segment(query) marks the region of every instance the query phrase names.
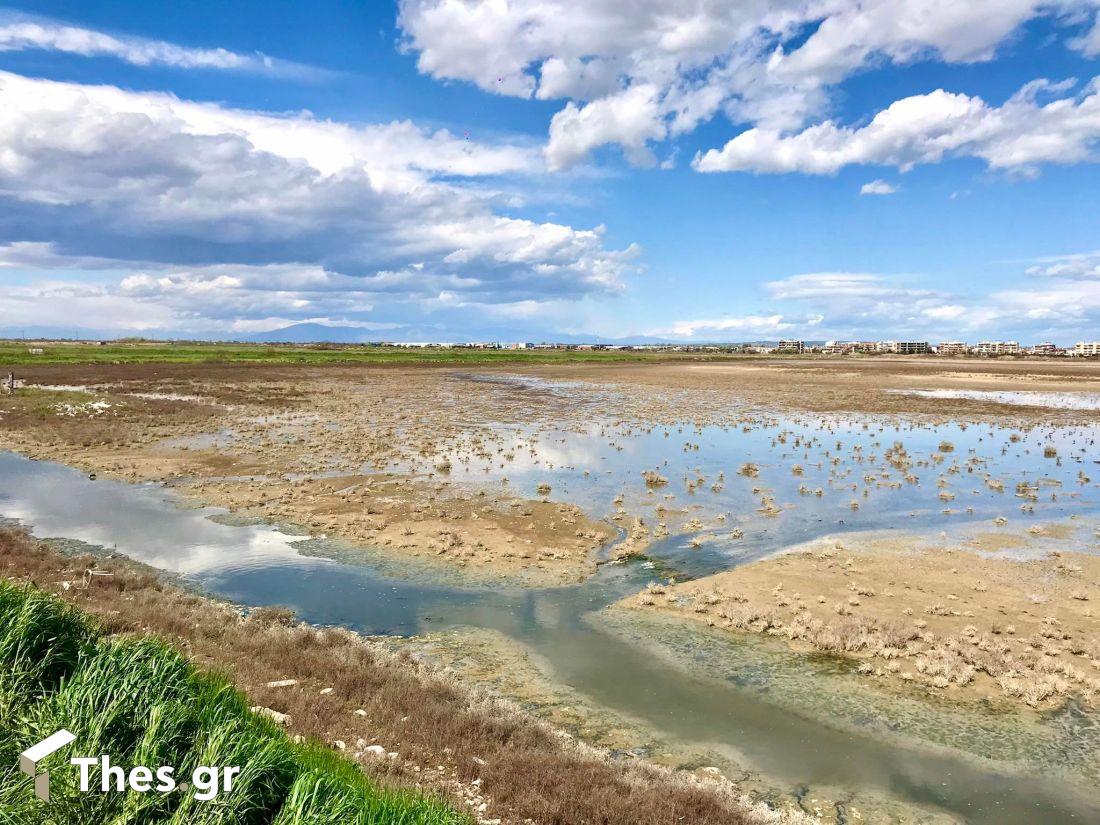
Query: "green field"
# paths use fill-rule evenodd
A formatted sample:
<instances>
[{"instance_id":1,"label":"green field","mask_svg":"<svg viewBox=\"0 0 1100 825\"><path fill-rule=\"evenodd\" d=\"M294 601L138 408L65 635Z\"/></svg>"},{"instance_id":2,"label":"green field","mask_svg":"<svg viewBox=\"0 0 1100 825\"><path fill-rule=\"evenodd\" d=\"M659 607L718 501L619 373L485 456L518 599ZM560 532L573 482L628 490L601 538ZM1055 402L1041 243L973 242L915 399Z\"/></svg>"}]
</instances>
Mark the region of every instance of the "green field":
<instances>
[{"instance_id":1,"label":"green field","mask_svg":"<svg viewBox=\"0 0 1100 825\"><path fill-rule=\"evenodd\" d=\"M0 346L0 367L48 364L119 363L226 363L307 364L343 363L381 364L424 363L455 364L604 362L663 360L678 358L728 358L734 354L728 352L656 352L612 350L485 350L461 348L403 348L345 344L275 345L220 343L109 342L104 344L72 342L46 343L27 341L1 341Z\"/></svg>"},{"instance_id":2,"label":"green field","mask_svg":"<svg viewBox=\"0 0 1100 825\"><path fill-rule=\"evenodd\" d=\"M294 743L276 724L249 711L245 698L222 679L200 671L170 645L148 637L109 638L88 617L64 602L41 591L0 582L0 823L64 825L152 825L467 825L472 820L438 800L377 786L354 764L323 745ZM132 766L174 766L181 783L199 766L241 767L230 792L202 801L191 789L169 792L101 791L99 771L93 767L89 792L78 789L78 770L67 762L71 756L97 757L104 754L128 771ZM38 765L50 773L50 803L35 799L33 780L18 770L18 753L62 728L76 735L75 743Z\"/></svg>"}]
</instances>

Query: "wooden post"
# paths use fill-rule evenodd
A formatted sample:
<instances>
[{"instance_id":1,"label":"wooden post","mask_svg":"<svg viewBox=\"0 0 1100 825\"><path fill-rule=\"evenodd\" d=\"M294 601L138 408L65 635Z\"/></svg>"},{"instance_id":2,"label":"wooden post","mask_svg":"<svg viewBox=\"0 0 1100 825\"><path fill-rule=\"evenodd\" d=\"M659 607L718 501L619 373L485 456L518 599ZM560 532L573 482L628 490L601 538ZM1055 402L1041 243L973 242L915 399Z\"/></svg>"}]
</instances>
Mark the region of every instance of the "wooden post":
<instances>
[{"instance_id":1,"label":"wooden post","mask_svg":"<svg viewBox=\"0 0 1100 825\"><path fill-rule=\"evenodd\" d=\"M15 384L15 380L14 371L8 373L7 381L8 395L14 395Z\"/></svg>"}]
</instances>

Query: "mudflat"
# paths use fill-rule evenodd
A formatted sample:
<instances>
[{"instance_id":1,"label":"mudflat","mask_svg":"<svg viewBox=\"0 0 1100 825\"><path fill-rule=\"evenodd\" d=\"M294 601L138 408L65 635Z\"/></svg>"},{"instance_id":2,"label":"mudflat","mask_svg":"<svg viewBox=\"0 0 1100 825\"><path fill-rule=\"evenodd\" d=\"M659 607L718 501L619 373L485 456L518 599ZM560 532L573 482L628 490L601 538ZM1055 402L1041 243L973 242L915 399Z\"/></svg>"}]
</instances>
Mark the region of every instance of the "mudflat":
<instances>
[{"instance_id":1,"label":"mudflat","mask_svg":"<svg viewBox=\"0 0 1100 825\"><path fill-rule=\"evenodd\" d=\"M1093 526L1098 504L1093 462L1100 409L1100 367L1090 362L905 359L692 359L670 360L440 365L107 364L18 366L21 389L0 399L0 448L77 467L99 478L167 484L196 506L208 505L342 543L343 560L390 558L454 583L552 589L588 580L615 591L616 608L586 614L583 621L652 614L692 634L764 635L802 654L827 652L850 664L867 693L1031 715L1075 701L1091 715L1100 696L1095 607L1100 597L1100 558ZM472 633L454 633L440 654L438 639L409 644L528 706L558 707L543 715L607 745L623 738L613 724L601 733L599 712L553 683L554 673L495 679L492 662L520 661L523 652ZM702 770L679 750L671 741L666 751L671 764ZM820 798L841 799L847 790L838 786Z\"/></svg>"},{"instance_id":2,"label":"mudflat","mask_svg":"<svg viewBox=\"0 0 1100 825\"><path fill-rule=\"evenodd\" d=\"M913 685L932 694L966 700L1022 701L1032 706L1052 704L1074 694L1094 703L1100 696L1100 640L1097 636L1096 604L1100 599L1100 556L1066 551L1025 560L980 553L981 539L954 545L920 536L859 534L820 538L779 555L697 580L671 585L654 584L623 602L627 607L658 611L733 632L754 632L776 636L802 648L853 657L860 662L859 672L879 681Z\"/></svg>"}]
</instances>

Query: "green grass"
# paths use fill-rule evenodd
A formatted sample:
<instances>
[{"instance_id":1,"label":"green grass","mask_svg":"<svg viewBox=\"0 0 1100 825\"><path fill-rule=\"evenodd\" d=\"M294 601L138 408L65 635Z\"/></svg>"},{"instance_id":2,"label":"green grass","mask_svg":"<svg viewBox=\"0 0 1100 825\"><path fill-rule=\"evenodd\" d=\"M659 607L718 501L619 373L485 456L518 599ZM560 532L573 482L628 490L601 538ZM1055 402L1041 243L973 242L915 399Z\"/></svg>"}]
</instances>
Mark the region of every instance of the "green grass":
<instances>
[{"instance_id":1,"label":"green grass","mask_svg":"<svg viewBox=\"0 0 1100 825\"><path fill-rule=\"evenodd\" d=\"M326 825L462 825L470 820L439 800L375 785L357 766L321 744L297 744L271 721L251 713L244 698L225 680L198 670L172 646L152 638L108 638L78 610L33 588L18 588L0 581L0 823L48 823L52 825ZM93 769L90 793L78 790L78 770L67 763L71 755L92 756L107 754L120 767L173 765L178 781L185 781L197 766L240 766L232 791L202 802L192 793L100 792L98 771ZM33 782L16 768L17 753L62 727L77 735L76 743L41 765L51 773L51 800L48 805L33 797Z\"/></svg>"},{"instance_id":2,"label":"green grass","mask_svg":"<svg viewBox=\"0 0 1100 825\"><path fill-rule=\"evenodd\" d=\"M663 360L682 358L731 357L729 352L691 353L587 350L481 350L457 348L408 349L365 345L258 345L223 343L110 342L101 346L93 343L68 342L55 344L31 342L0 341L0 367L52 364L172 363L188 364L215 363L310 364L343 363L381 364L456 364L607 362ZM30 348L42 349L41 355L30 354Z\"/></svg>"}]
</instances>

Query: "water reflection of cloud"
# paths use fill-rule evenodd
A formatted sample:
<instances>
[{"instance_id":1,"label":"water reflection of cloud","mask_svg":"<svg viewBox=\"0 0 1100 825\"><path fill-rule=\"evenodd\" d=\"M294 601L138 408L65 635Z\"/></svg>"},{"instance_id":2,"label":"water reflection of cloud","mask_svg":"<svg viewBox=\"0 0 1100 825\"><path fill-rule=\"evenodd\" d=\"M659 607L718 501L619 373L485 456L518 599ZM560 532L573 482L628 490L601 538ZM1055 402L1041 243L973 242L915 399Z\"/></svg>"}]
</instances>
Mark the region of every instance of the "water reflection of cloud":
<instances>
[{"instance_id":1,"label":"water reflection of cloud","mask_svg":"<svg viewBox=\"0 0 1100 825\"><path fill-rule=\"evenodd\" d=\"M1009 405L1076 410L1100 410L1100 394L1094 393L1027 391L990 391L959 389L905 389L903 390L886 390L890 393L930 398L977 400Z\"/></svg>"}]
</instances>

